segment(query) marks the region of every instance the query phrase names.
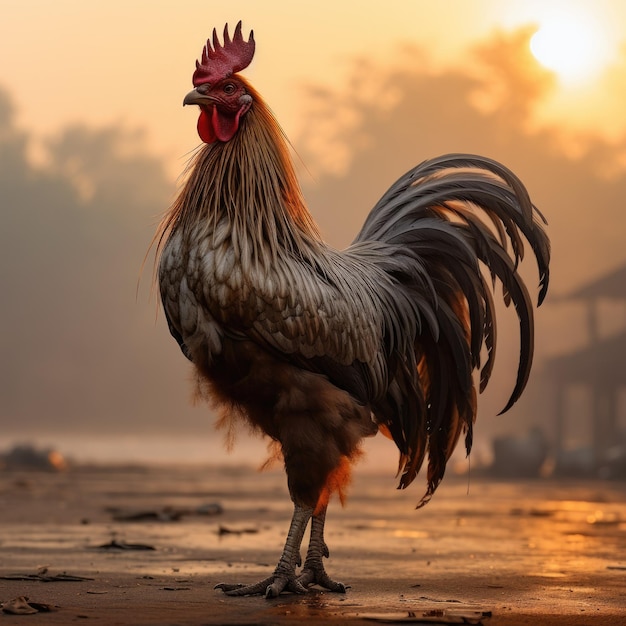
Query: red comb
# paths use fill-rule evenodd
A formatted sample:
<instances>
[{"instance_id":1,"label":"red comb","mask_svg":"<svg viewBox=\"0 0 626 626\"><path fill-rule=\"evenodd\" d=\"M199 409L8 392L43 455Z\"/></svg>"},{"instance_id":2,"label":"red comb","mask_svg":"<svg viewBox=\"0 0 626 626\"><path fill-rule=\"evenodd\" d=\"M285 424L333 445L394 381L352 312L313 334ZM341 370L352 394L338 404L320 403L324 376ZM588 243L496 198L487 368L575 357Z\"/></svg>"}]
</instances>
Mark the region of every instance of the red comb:
<instances>
[{"instance_id":1,"label":"red comb","mask_svg":"<svg viewBox=\"0 0 626 626\"><path fill-rule=\"evenodd\" d=\"M250 63L253 57L255 49L255 43L252 30L247 43L243 38L241 30L243 22L239 21L234 32L232 41L228 32L228 24L225 25L223 38L224 42L222 46L219 41L216 30L213 30L212 45L210 38L203 49L201 62L196 60L196 68L192 79L195 87L205 83L215 83L247 67Z\"/></svg>"}]
</instances>

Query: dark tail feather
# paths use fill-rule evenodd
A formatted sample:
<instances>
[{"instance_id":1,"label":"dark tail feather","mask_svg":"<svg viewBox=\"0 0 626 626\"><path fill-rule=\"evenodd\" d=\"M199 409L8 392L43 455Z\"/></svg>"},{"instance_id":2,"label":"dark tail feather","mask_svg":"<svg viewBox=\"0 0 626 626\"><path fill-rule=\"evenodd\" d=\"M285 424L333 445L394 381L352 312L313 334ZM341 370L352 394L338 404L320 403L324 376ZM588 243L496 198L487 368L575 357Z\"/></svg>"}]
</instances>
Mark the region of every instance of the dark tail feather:
<instances>
[{"instance_id":1,"label":"dark tail feather","mask_svg":"<svg viewBox=\"0 0 626 626\"><path fill-rule=\"evenodd\" d=\"M402 223L409 213L412 220L420 219L423 213L437 205L444 206L454 201L477 206L498 230L502 244L506 249L505 231L511 238L516 266L523 257L523 246L516 229L521 231L533 249L537 262L539 274L539 306L543 301L548 290L550 250L549 241L540 224L547 223L540 211L533 205L523 184L508 168L488 158L469 154L449 154L422 163L405 174L390 187L370 213L356 241L375 240L387 240L387 233Z\"/></svg>"},{"instance_id":2,"label":"dark tail feather","mask_svg":"<svg viewBox=\"0 0 626 626\"><path fill-rule=\"evenodd\" d=\"M423 287L411 283L411 276L426 274L435 293L436 327L429 323L400 357L406 363L422 363L427 377L414 370L412 386L398 380L394 394L412 395L419 388L420 406L426 409L410 415L405 411L390 419L389 427L402 454L400 488L406 487L416 477L424 458L424 440L429 454L428 489L422 504L431 497L444 474L446 463L462 431L466 432L466 447L469 452L476 409L472 370L480 370L480 392L486 388L495 362L496 338L495 308L491 291L497 278L502 284L505 304L513 303L519 320L520 334L520 355L515 386L502 412L507 411L521 395L527 383L532 363L534 345L533 306L527 290L517 270L524 255L524 239L530 244L537 262L539 277L538 305L542 303L548 290L550 250L549 241L542 227L546 220L532 203L523 184L510 170L490 159L474 155L452 154L424 162L408 172L390 187L369 215L356 241L382 241L394 247L406 267L406 276L400 282L400 288L424 298ZM480 269L481 264L490 274L493 285L489 286ZM488 355L481 369L480 356L483 345Z\"/></svg>"}]
</instances>

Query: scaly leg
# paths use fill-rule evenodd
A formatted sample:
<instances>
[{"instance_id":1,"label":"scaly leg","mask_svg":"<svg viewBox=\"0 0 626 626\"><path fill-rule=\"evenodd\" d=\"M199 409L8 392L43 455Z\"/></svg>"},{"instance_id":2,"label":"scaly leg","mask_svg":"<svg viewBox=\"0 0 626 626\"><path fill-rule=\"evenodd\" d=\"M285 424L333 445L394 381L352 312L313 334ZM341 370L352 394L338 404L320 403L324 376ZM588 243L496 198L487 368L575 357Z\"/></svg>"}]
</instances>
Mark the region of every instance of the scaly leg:
<instances>
[{"instance_id":1,"label":"scaly leg","mask_svg":"<svg viewBox=\"0 0 626 626\"><path fill-rule=\"evenodd\" d=\"M296 580L305 588L312 584L316 584L333 592L345 593L347 588L343 583L333 581L326 572L322 561L323 557L329 558L329 551L324 539L324 528L326 512L326 506L320 513L313 515L311 525L311 536L305 563L301 573Z\"/></svg>"},{"instance_id":2,"label":"scaly leg","mask_svg":"<svg viewBox=\"0 0 626 626\"><path fill-rule=\"evenodd\" d=\"M230 596L263 595L267 598L272 598L277 596L285 590L297 593L306 593L306 588L296 579L295 567L301 563L300 548L307 525L313 514L313 509L296 505L284 549L274 573L269 577L255 584L249 585L219 583L215 588L220 589Z\"/></svg>"}]
</instances>

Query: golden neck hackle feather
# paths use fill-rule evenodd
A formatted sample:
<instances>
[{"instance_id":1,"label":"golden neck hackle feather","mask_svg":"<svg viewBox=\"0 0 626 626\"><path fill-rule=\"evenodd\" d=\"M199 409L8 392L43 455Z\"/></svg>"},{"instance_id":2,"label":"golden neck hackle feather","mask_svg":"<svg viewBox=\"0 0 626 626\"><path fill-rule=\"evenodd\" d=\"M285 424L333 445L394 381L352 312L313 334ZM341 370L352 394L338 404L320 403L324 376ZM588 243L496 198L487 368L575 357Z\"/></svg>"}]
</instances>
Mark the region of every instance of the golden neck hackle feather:
<instances>
[{"instance_id":1,"label":"golden neck hackle feather","mask_svg":"<svg viewBox=\"0 0 626 626\"><path fill-rule=\"evenodd\" d=\"M254 104L243 120L240 129L233 139L225 143L217 142L200 147L189 163L187 177L180 194L160 225L157 236L160 248L169 234L177 228L185 232L202 227L196 236L218 237L226 228L236 254L249 255L257 263L266 267L275 262L280 249L299 256L307 255L307 251L319 252L321 241L318 229L306 207L291 159L287 142L283 132L269 109L251 86L246 82L246 87L253 98Z\"/></svg>"}]
</instances>

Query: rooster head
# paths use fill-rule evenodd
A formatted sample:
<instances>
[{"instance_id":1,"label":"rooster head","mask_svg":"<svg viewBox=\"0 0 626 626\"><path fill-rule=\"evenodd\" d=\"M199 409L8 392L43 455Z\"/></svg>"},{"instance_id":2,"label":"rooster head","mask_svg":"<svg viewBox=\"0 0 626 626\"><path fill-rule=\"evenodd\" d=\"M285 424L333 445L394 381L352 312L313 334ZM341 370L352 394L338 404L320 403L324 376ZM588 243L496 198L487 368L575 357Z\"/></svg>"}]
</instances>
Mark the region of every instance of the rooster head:
<instances>
[{"instance_id":1,"label":"rooster head","mask_svg":"<svg viewBox=\"0 0 626 626\"><path fill-rule=\"evenodd\" d=\"M236 73L247 67L253 58L255 46L252 30L247 42L242 37L242 25L240 20L236 27L231 41L228 31L228 25L224 27L223 44L219 41L215 28L212 38L208 40L203 50L201 61L196 61L196 69L193 75L194 89L186 95L183 104L194 104L200 106L200 115L197 128L200 138L206 143L212 143L216 141L228 142L237 132L241 118L249 109L252 103L252 98L243 80L236 76Z\"/></svg>"}]
</instances>

